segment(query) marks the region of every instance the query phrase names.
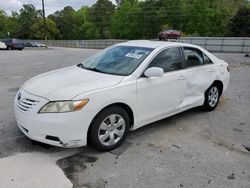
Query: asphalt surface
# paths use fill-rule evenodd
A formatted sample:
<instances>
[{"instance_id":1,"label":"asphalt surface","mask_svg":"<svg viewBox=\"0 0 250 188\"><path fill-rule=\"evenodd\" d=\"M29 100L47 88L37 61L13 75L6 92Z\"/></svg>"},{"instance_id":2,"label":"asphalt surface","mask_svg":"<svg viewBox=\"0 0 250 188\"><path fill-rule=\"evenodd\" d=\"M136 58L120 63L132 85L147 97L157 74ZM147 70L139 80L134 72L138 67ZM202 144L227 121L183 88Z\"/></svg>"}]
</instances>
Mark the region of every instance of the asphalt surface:
<instances>
[{"instance_id":1,"label":"asphalt surface","mask_svg":"<svg viewBox=\"0 0 250 188\"><path fill-rule=\"evenodd\" d=\"M97 151L88 146L75 149L65 149L32 142L19 131L14 118L13 107L13 101L18 88L27 80L38 74L71 65L77 64L98 50L59 48L49 49L35 50L27 49L23 51L0 51L0 94L1 98L0 107L0 182L3 187L113 187L193 187L250 187L250 152L241 145L250 146L250 58L244 57L244 54L214 54L230 63L231 67L231 82L215 111L207 113L196 108L146 126L129 134L124 144L119 148L111 152L103 153Z\"/></svg>"}]
</instances>

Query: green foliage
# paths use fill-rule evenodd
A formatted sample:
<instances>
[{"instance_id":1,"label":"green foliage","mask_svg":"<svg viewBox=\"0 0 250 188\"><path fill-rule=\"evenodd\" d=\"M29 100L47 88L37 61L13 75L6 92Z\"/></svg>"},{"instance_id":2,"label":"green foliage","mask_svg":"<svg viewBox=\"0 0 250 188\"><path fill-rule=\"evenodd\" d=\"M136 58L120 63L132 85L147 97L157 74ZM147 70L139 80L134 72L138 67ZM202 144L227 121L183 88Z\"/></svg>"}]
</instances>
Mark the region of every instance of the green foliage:
<instances>
[{"instance_id":1,"label":"green foliage","mask_svg":"<svg viewBox=\"0 0 250 188\"><path fill-rule=\"evenodd\" d=\"M112 36L110 30L110 26L111 18L113 14L115 9L115 5L113 5L111 1L107 0L98 0L89 10L87 17L90 22L94 23L97 29L100 33L101 38L111 38Z\"/></svg>"},{"instance_id":2,"label":"green foliage","mask_svg":"<svg viewBox=\"0 0 250 188\"><path fill-rule=\"evenodd\" d=\"M45 26L46 35L47 39L54 39L59 38L60 33L56 26L55 22L52 20L48 18L45 21L46 25ZM40 20L36 22L31 26L31 30L33 31L35 31L30 34L30 38L35 39L44 39L44 21L45 20L41 19Z\"/></svg>"},{"instance_id":3,"label":"green foliage","mask_svg":"<svg viewBox=\"0 0 250 188\"><path fill-rule=\"evenodd\" d=\"M73 38L71 39L96 39L100 38L100 34L94 23L90 22L87 20L87 16L89 11L89 8L87 7L83 7L79 9L79 10L75 12L75 17L76 21L72 31L73 35Z\"/></svg>"},{"instance_id":4,"label":"green foliage","mask_svg":"<svg viewBox=\"0 0 250 188\"><path fill-rule=\"evenodd\" d=\"M138 23L137 21L140 30L141 30L142 33L141 38L146 38L144 39L152 38L156 38L157 34L161 29L161 27L163 24L167 24L165 23L166 17L166 11L164 10L163 9L164 4L162 3L165 1L161 0L156 1L154 0L147 0L139 3L140 9L139 13L138 11L139 16Z\"/></svg>"},{"instance_id":5,"label":"green foliage","mask_svg":"<svg viewBox=\"0 0 250 188\"><path fill-rule=\"evenodd\" d=\"M8 17L4 11L2 10L0 10L0 38L4 38L8 37L8 32L10 37L15 35L16 29L18 26L17 19L14 17Z\"/></svg>"},{"instance_id":6,"label":"green foliage","mask_svg":"<svg viewBox=\"0 0 250 188\"><path fill-rule=\"evenodd\" d=\"M78 10L74 10L72 7L68 6L50 15L46 19L46 35L48 39L103 39L108 38L131 39L151 39L157 37L158 32L167 29L175 29L180 30L187 36L249 36L249 22L250 18L249 16L250 2L246 0L143 0L117 0L118 6L113 5L111 1L107 0L97 0L95 4L90 7L82 7ZM12 12L12 16L8 16L4 11L0 10L0 38L8 37L7 34L9 31L11 37L27 39L44 39L42 11L36 9L32 4L24 4L22 8L17 12Z\"/></svg>"},{"instance_id":7,"label":"green foliage","mask_svg":"<svg viewBox=\"0 0 250 188\"><path fill-rule=\"evenodd\" d=\"M247 7L243 7L239 9L237 13L231 20L229 24L229 34L230 36L241 37L250 37L250 8L249 6Z\"/></svg>"},{"instance_id":8,"label":"green foliage","mask_svg":"<svg viewBox=\"0 0 250 188\"><path fill-rule=\"evenodd\" d=\"M120 6L115 12L112 18L111 23L111 30L114 36L114 38L133 39L140 38L142 33L139 27L138 26L138 21L140 17L139 12L140 14L139 3L136 1L132 2L127 0L124 0L121 4Z\"/></svg>"},{"instance_id":9,"label":"green foliage","mask_svg":"<svg viewBox=\"0 0 250 188\"><path fill-rule=\"evenodd\" d=\"M15 16L17 20L18 25L17 28L16 33L15 33L18 38L23 38L27 39L31 38L30 34L31 35L33 31L31 30L31 26L35 23L41 19L42 15L41 16L41 11L37 10L36 9L32 4L25 4L24 3L23 8L20 9L19 14L18 12Z\"/></svg>"},{"instance_id":10,"label":"green foliage","mask_svg":"<svg viewBox=\"0 0 250 188\"><path fill-rule=\"evenodd\" d=\"M65 6L63 10L59 11L56 11L54 14L47 16L56 23L58 29L60 30L61 34L61 38L64 39L71 39L73 38L72 33L72 29L75 24L77 21L75 18L75 10L70 6Z\"/></svg>"}]
</instances>

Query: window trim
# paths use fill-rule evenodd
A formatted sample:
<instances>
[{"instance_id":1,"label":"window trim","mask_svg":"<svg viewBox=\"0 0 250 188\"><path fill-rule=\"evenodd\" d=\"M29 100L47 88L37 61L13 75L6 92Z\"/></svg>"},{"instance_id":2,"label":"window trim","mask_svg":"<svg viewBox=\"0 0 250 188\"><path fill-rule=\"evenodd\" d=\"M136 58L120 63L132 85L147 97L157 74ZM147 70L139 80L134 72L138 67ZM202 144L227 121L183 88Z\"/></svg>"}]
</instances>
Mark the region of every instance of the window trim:
<instances>
[{"instance_id":1,"label":"window trim","mask_svg":"<svg viewBox=\"0 0 250 188\"><path fill-rule=\"evenodd\" d=\"M181 64L182 68L178 70L175 70L166 72L165 71L163 75L168 74L166 73L171 73L176 71L180 71L186 68L184 67L185 63L184 65L184 59L182 51L182 46L169 46L164 48L163 48L159 51L150 59L148 63L144 68L140 76L141 77L145 77L144 73L148 68L149 66L152 62L159 54L165 50L173 48L178 48L181 58Z\"/></svg>"},{"instance_id":2,"label":"window trim","mask_svg":"<svg viewBox=\"0 0 250 188\"><path fill-rule=\"evenodd\" d=\"M210 65L214 64L214 63L208 55L203 52L202 51L203 55L204 65ZM204 59L205 55L212 63L206 64L205 61L205 57Z\"/></svg>"}]
</instances>

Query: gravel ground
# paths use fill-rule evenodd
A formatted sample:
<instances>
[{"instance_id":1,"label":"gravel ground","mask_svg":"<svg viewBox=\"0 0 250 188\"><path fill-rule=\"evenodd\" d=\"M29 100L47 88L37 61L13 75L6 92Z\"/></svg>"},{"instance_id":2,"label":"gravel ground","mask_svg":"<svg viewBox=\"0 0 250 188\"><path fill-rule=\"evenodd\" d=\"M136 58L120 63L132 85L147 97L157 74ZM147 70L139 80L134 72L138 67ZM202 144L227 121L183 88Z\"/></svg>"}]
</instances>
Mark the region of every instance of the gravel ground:
<instances>
[{"instance_id":1,"label":"gravel ground","mask_svg":"<svg viewBox=\"0 0 250 188\"><path fill-rule=\"evenodd\" d=\"M90 147L86 147L74 149L65 149L32 142L19 131L14 118L13 107L14 97L19 87L28 79L40 73L76 64L98 50L54 48L53 49L14 51L0 51L0 95L2 100L0 105L0 180L4 187L51 187L88 187L189 187L250 187L250 153L242 145L250 146L250 59L241 54L214 54L230 63L231 69L231 81L229 87L221 99L218 107L215 111L207 113L194 109L157 122L130 133L125 143L119 149L105 153L98 152Z\"/></svg>"}]
</instances>

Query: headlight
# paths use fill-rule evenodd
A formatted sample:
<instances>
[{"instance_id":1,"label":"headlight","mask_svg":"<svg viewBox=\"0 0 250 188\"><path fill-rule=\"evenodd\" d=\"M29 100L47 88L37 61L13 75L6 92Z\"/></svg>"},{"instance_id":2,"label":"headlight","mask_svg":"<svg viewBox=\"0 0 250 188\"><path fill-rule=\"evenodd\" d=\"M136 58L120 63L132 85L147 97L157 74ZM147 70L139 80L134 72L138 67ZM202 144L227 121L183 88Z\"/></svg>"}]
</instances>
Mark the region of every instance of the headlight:
<instances>
[{"instance_id":1,"label":"headlight","mask_svg":"<svg viewBox=\"0 0 250 188\"><path fill-rule=\"evenodd\" d=\"M81 110L88 102L90 100L86 99L83 99L85 100L73 101L58 101L50 102L43 106L39 112L40 113L56 113L69 112Z\"/></svg>"}]
</instances>

